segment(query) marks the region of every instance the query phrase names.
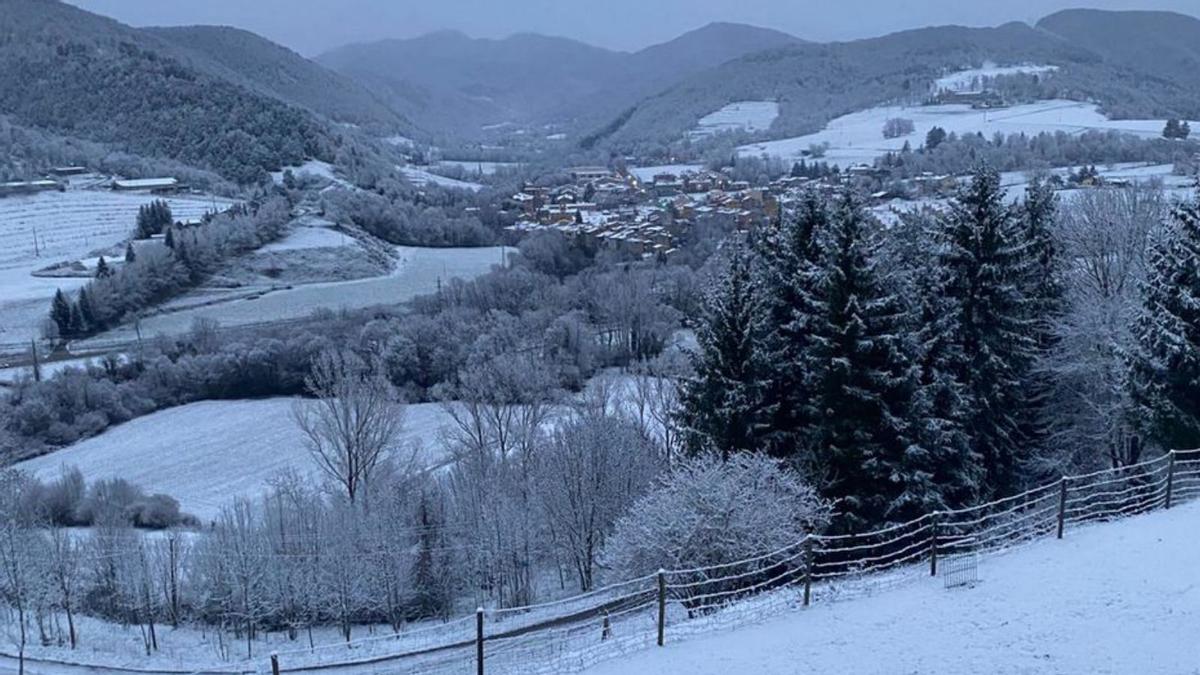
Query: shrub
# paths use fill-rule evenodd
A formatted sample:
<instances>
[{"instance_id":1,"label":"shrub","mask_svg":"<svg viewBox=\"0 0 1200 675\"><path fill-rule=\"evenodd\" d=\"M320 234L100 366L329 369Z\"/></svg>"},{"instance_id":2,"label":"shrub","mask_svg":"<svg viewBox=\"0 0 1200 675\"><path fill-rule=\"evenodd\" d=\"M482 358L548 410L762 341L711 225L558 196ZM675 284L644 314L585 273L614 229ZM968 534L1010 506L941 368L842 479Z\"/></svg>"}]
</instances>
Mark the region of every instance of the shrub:
<instances>
[{"instance_id":1,"label":"shrub","mask_svg":"<svg viewBox=\"0 0 1200 675\"><path fill-rule=\"evenodd\" d=\"M711 454L685 460L659 481L659 486L637 501L618 523L604 550L603 564L619 578L633 578L661 569L690 569L733 562L775 551L799 543L807 533L822 529L829 521L832 506L796 474L762 453L736 455L726 462ZM768 559L757 568L766 568L780 561Z\"/></svg>"}]
</instances>

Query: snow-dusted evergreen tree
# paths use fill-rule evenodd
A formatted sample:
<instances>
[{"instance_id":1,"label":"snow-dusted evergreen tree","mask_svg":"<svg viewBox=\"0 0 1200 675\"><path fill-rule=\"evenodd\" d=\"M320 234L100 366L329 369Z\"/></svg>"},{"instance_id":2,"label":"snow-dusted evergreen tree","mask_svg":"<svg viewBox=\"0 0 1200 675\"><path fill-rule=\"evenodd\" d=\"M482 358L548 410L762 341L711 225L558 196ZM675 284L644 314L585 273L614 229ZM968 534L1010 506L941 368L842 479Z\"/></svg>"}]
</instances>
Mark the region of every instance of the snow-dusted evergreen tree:
<instances>
[{"instance_id":1,"label":"snow-dusted evergreen tree","mask_svg":"<svg viewBox=\"0 0 1200 675\"><path fill-rule=\"evenodd\" d=\"M765 326L762 295L752 272L749 254L740 244L734 244L730 252L727 265L705 303L704 315L697 330L699 350L694 359L695 377L683 384L680 422L690 451L695 452L714 450L727 457L736 452L760 450L766 443L765 437L769 430L771 411L765 396L767 371L766 352L764 345Z\"/></svg>"},{"instance_id":2,"label":"snow-dusted evergreen tree","mask_svg":"<svg viewBox=\"0 0 1200 675\"><path fill-rule=\"evenodd\" d=\"M1028 397L1025 387L1038 347L1031 303L1025 292L1025 284L1030 277L1030 261L1018 214L1005 205L998 174L984 168L961 190L941 219L938 257L939 289L951 318L947 328L952 347L947 353L949 371L961 385L969 407L964 423L970 434L972 451L981 457L986 474L985 492L1005 493L1015 489L1025 447L1022 416L1027 409Z\"/></svg>"},{"instance_id":3,"label":"snow-dusted evergreen tree","mask_svg":"<svg viewBox=\"0 0 1200 675\"><path fill-rule=\"evenodd\" d=\"M1181 449L1200 447L1200 206L1194 203L1178 207L1163 241L1156 245L1151 255L1149 275L1144 290L1144 306L1134 329L1137 342L1132 360L1131 385L1137 420L1162 447Z\"/></svg>"},{"instance_id":4,"label":"snow-dusted evergreen tree","mask_svg":"<svg viewBox=\"0 0 1200 675\"><path fill-rule=\"evenodd\" d=\"M803 366L811 326L823 311L815 287L821 275L819 248L815 238L829 228L829 213L823 198L814 192L803 195L797 210L770 227L757 241L758 258L766 312L767 334L764 344L767 362L772 365L768 378L766 396L773 412L767 450L775 457L795 458L803 445L802 431L810 403Z\"/></svg>"},{"instance_id":5,"label":"snow-dusted evergreen tree","mask_svg":"<svg viewBox=\"0 0 1200 675\"><path fill-rule=\"evenodd\" d=\"M71 302L62 290L58 288L53 298L51 306L50 317L57 328L60 337L65 337L70 336L72 307Z\"/></svg>"},{"instance_id":6,"label":"snow-dusted evergreen tree","mask_svg":"<svg viewBox=\"0 0 1200 675\"><path fill-rule=\"evenodd\" d=\"M1057 328L1065 310L1065 288L1059 242L1055 234L1058 209L1056 193L1051 185L1043 178L1035 178L1026 189L1025 199L1020 209L1024 250L1028 261L1027 277L1021 289L1028 301L1030 327L1033 332L1036 365L1027 373L1027 397L1022 437L1030 452L1044 457L1055 413L1051 408L1052 377L1044 366L1054 347Z\"/></svg>"},{"instance_id":7,"label":"snow-dusted evergreen tree","mask_svg":"<svg viewBox=\"0 0 1200 675\"><path fill-rule=\"evenodd\" d=\"M877 242L871 235L865 213L849 195L836 209L828 232L818 238L824 264L816 288L824 312L808 327L807 348L801 357L802 371L809 379L805 386L811 393L813 414L804 432L816 472L825 479L824 496L839 503L838 530L853 531L888 520L903 520L920 514L929 501L925 493L938 491L932 483L931 454L919 445L912 407L918 384L918 369L912 361L905 340L906 308L877 272Z\"/></svg>"}]
</instances>

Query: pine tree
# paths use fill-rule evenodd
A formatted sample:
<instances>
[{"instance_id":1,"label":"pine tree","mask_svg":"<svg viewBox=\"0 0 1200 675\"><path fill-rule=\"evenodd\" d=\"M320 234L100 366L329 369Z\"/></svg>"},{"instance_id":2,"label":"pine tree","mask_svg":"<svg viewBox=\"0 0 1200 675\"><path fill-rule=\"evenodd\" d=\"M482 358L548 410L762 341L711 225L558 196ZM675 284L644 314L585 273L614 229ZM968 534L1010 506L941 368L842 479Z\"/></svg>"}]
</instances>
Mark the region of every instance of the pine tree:
<instances>
[{"instance_id":1,"label":"pine tree","mask_svg":"<svg viewBox=\"0 0 1200 675\"><path fill-rule=\"evenodd\" d=\"M796 459L802 448L801 430L812 410L805 383L812 379L805 374L803 356L807 350L810 328L824 311L815 286L820 277L820 252L816 239L828 230L830 217L824 201L817 193L805 193L793 214L777 223L756 241L762 270L760 274L766 312L767 334L764 344L767 362L773 366L768 373L767 400L773 412L768 450L773 456Z\"/></svg>"},{"instance_id":2,"label":"pine tree","mask_svg":"<svg viewBox=\"0 0 1200 675\"><path fill-rule=\"evenodd\" d=\"M79 290L78 296L76 304L79 310L80 320L80 335L89 333L98 328L96 318L96 314L88 288L85 286Z\"/></svg>"},{"instance_id":3,"label":"pine tree","mask_svg":"<svg viewBox=\"0 0 1200 675\"><path fill-rule=\"evenodd\" d=\"M695 377L683 385L681 393L682 405L680 420L689 448L692 452L716 451L727 457L736 452L761 450L765 446L771 411L765 398L766 365L763 344L765 330L761 294L752 273L749 255L740 245L734 245L726 268L705 303L704 314L697 331L699 350L694 357Z\"/></svg>"},{"instance_id":4,"label":"pine tree","mask_svg":"<svg viewBox=\"0 0 1200 675\"><path fill-rule=\"evenodd\" d=\"M1171 139L1179 138L1180 130L1180 123L1178 119L1171 118L1167 120L1162 135L1164 138Z\"/></svg>"},{"instance_id":5,"label":"pine tree","mask_svg":"<svg viewBox=\"0 0 1200 675\"><path fill-rule=\"evenodd\" d=\"M81 337L87 334L86 322L84 320L78 303L71 303L70 318L66 337Z\"/></svg>"},{"instance_id":6,"label":"pine tree","mask_svg":"<svg viewBox=\"0 0 1200 675\"><path fill-rule=\"evenodd\" d=\"M909 488L900 477L917 478L926 471L914 461L924 452L916 445L910 408L917 386L917 371L904 346L905 309L897 296L884 286L877 272L875 246L868 235L865 214L849 195L838 208L828 233L818 238L824 262L816 288L823 311L809 328L808 347L802 355L814 412L805 431L817 471L826 478L824 494L842 505L836 529L850 532L894 518L899 520L914 515L908 504L900 505L900 498Z\"/></svg>"},{"instance_id":7,"label":"pine tree","mask_svg":"<svg viewBox=\"0 0 1200 675\"><path fill-rule=\"evenodd\" d=\"M964 426L970 432L972 452L983 458L987 491L1006 493L1016 488L1019 468L1027 448L1022 437L1022 414L1029 402L1024 386L1037 352L1037 336L1024 286L1030 277L1030 266L1019 217L1005 205L998 174L980 169L941 218L939 255L940 291L954 317L949 327L957 363L947 364L956 380L961 384L970 409Z\"/></svg>"},{"instance_id":8,"label":"pine tree","mask_svg":"<svg viewBox=\"0 0 1200 675\"><path fill-rule=\"evenodd\" d=\"M70 301L62 290L58 288L52 301L50 316L58 331L60 337L71 337L71 323L72 307Z\"/></svg>"},{"instance_id":9,"label":"pine tree","mask_svg":"<svg viewBox=\"0 0 1200 675\"><path fill-rule=\"evenodd\" d=\"M171 227L167 227L163 243L167 248L174 249L175 247L175 228Z\"/></svg>"},{"instance_id":10,"label":"pine tree","mask_svg":"<svg viewBox=\"0 0 1200 675\"><path fill-rule=\"evenodd\" d=\"M1131 393L1134 403L1135 421L1163 448L1188 449L1200 447L1200 206L1194 203L1178 208L1164 240L1157 244L1151 254L1149 275L1145 285L1143 310L1135 326L1136 349L1131 359Z\"/></svg>"},{"instance_id":11,"label":"pine tree","mask_svg":"<svg viewBox=\"0 0 1200 675\"><path fill-rule=\"evenodd\" d=\"M132 242L128 242L125 253L124 260L125 264L133 263L137 258L135 249Z\"/></svg>"},{"instance_id":12,"label":"pine tree","mask_svg":"<svg viewBox=\"0 0 1200 675\"><path fill-rule=\"evenodd\" d=\"M1063 278L1062 262L1054 231L1057 214L1057 198L1054 189L1044 179L1036 179L1029 184L1021 211L1023 244L1028 264L1028 274L1021 290L1028 302L1029 317L1035 351L1034 358L1036 362L1041 362L1048 357L1056 342L1056 328L1065 310L1066 285ZM1054 411L1049 400L1054 383L1049 373L1033 367L1028 374L1025 386L1027 408L1022 416L1023 424L1021 435L1028 451L1033 452L1047 444Z\"/></svg>"},{"instance_id":13,"label":"pine tree","mask_svg":"<svg viewBox=\"0 0 1200 675\"><path fill-rule=\"evenodd\" d=\"M926 134L925 146L926 150L932 150L939 146L943 142L947 139L947 132L941 127L935 126Z\"/></svg>"},{"instance_id":14,"label":"pine tree","mask_svg":"<svg viewBox=\"0 0 1200 675\"><path fill-rule=\"evenodd\" d=\"M98 260L95 275L95 277L101 279L110 277L112 274L112 270L108 265L104 257L100 256Z\"/></svg>"}]
</instances>

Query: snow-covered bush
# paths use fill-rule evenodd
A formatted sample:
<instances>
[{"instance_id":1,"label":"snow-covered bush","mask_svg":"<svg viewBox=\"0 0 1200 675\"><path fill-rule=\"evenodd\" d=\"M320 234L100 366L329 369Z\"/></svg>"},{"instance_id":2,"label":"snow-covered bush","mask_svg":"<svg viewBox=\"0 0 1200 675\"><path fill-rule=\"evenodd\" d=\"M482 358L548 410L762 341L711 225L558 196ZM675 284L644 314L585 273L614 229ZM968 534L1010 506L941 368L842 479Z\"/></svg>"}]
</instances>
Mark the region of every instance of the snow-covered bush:
<instances>
[{"instance_id":1,"label":"snow-covered bush","mask_svg":"<svg viewBox=\"0 0 1200 675\"><path fill-rule=\"evenodd\" d=\"M615 579L631 578L664 569L681 570L733 562L764 554L798 543L809 532L821 530L828 522L832 507L796 474L764 454L736 454L726 462L712 454L684 460L660 480L657 487L636 502L618 523L604 550L603 563ZM756 567L769 567L774 561L768 560Z\"/></svg>"}]
</instances>

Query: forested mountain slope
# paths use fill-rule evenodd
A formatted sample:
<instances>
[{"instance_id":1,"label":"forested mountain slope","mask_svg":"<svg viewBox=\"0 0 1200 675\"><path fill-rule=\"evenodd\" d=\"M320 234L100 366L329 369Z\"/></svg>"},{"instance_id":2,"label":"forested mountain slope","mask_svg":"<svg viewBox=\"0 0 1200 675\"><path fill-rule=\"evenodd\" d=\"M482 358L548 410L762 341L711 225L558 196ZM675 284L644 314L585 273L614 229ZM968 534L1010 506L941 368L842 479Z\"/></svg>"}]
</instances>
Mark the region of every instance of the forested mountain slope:
<instances>
[{"instance_id":1,"label":"forested mountain slope","mask_svg":"<svg viewBox=\"0 0 1200 675\"><path fill-rule=\"evenodd\" d=\"M1113 91L1102 101L1110 113L1119 116L1138 116L1200 118L1200 19L1179 13L1142 11L1103 11L1079 9L1054 13L1038 22L1037 27L1093 52L1118 69L1125 76L1112 82L1113 87L1121 87L1122 91Z\"/></svg>"},{"instance_id":2,"label":"forested mountain slope","mask_svg":"<svg viewBox=\"0 0 1200 675\"><path fill-rule=\"evenodd\" d=\"M177 47L188 59L188 63L207 74L236 83L285 102L305 107L336 121L367 127L382 134L411 132L411 124L361 85L262 37L248 31L222 26L189 26L142 29Z\"/></svg>"},{"instance_id":3,"label":"forested mountain slope","mask_svg":"<svg viewBox=\"0 0 1200 675\"><path fill-rule=\"evenodd\" d=\"M1059 66L1060 71L1031 85L1039 97L1064 97L1098 101L1108 114L1122 117L1188 115L1200 104L1200 92L1181 74L1165 76L1152 70L1160 41L1173 46L1176 63L1187 63L1189 36L1171 32L1166 37L1150 27L1122 30L1122 17L1117 13L1097 12L1115 32L1101 41L1130 43L1121 49L1148 56L1129 60L1116 55L1107 57L1088 41L1075 41L1049 31L1047 25L1056 26L1063 22L1046 20L1036 28L1017 22L993 28L935 27L906 31L871 39L825 44L802 44L751 54L698 74L644 100L593 133L584 145L607 143L622 147L679 138L701 118L729 103L742 100L778 100L781 111L769 135L777 137L814 132L834 117L892 100L919 101L934 80L945 73L993 62L1004 64L1046 64Z\"/></svg>"},{"instance_id":4,"label":"forested mountain slope","mask_svg":"<svg viewBox=\"0 0 1200 675\"><path fill-rule=\"evenodd\" d=\"M18 123L97 142L144 155L164 157L214 171L239 182L257 181L267 171L311 157L329 157L332 142L323 124L306 111L203 72L172 56L171 48L156 37L54 0L0 0L0 114L9 115Z\"/></svg>"}]
</instances>

